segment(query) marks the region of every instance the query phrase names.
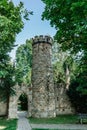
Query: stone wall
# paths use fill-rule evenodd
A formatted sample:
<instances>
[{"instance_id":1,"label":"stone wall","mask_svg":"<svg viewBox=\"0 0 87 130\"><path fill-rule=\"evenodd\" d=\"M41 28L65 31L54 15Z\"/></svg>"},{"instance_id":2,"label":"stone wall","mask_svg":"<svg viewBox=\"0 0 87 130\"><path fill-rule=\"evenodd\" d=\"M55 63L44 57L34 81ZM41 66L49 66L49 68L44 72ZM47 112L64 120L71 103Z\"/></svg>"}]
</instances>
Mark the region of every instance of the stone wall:
<instances>
[{"instance_id":1,"label":"stone wall","mask_svg":"<svg viewBox=\"0 0 87 130\"><path fill-rule=\"evenodd\" d=\"M55 93L56 101L55 99L56 103L56 113L57 115L70 114L74 114L75 113L75 109L73 108L68 96L66 92L66 89L64 85L60 83L61 84L55 85Z\"/></svg>"},{"instance_id":2,"label":"stone wall","mask_svg":"<svg viewBox=\"0 0 87 130\"><path fill-rule=\"evenodd\" d=\"M35 117L54 117L56 116L55 109L55 100L54 89L53 76L51 60L52 53L51 55L52 42L52 38L48 36L39 36L38 38L38 36L34 38L33 41L32 46L33 44L33 53L32 70L32 97L33 103L32 116Z\"/></svg>"},{"instance_id":3,"label":"stone wall","mask_svg":"<svg viewBox=\"0 0 87 130\"><path fill-rule=\"evenodd\" d=\"M0 116L2 116L6 115L7 109L7 104L4 102L0 102Z\"/></svg>"}]
</instances>

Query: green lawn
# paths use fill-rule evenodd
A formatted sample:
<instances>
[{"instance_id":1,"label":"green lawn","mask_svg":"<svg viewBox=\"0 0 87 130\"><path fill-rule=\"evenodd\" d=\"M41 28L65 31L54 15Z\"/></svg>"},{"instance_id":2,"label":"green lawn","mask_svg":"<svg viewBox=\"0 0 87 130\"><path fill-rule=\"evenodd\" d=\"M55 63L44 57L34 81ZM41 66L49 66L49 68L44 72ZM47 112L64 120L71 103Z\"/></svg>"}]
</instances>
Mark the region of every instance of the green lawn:
<instances>
[{"instance_id":1,"label":"green lawn","mask_svg":"<svg viewBox=\"0 0 87 130\"><path fill-rule=\"evenodd\" d=\"M16 130L17 123L17 119L16 119L12 120L14 119L10 120L4 118L0 118L0 130Z\"/></svg>"},{"instance_id":2,"label":"green lawn","mask_svg":"<svg viewBox=\"0 0 87 130\"><path fill-rule=\"evenodd\" d=\"M39 119L35 118L29 118L30 123L39 124L76 124L78 121L78 117L75 115L60 115L54 118L37 118Z\"/></svg>"}]
</instances>

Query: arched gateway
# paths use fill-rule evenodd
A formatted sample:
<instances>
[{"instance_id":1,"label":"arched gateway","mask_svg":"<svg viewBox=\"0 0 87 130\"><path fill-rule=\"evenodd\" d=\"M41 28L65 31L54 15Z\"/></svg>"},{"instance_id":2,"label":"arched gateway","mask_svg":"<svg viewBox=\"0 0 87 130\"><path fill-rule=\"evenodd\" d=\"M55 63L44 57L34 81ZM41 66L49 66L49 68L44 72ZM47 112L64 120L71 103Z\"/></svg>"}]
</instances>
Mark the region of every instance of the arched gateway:
<instances>
[{"instance_id":1,"label":"arched gateway","mask_svg":"<svg viewBox=\"0 0 87 130\"><path fill-rule=\"evenodd\" d=\"M21 86L17 85L14 86L15 93L16 94L10 97L9 106L9 113L8 117L11 118L17 118L18 116L18 103L19 97L22 95L20 94L25 94L27 97L28 103L28 107L27 105L28 109L27 114L28 117L31 116L31 110L32 96L32 91L31 87L25 86L27 85L22 84Z\"/></svg>"}]
</instances>

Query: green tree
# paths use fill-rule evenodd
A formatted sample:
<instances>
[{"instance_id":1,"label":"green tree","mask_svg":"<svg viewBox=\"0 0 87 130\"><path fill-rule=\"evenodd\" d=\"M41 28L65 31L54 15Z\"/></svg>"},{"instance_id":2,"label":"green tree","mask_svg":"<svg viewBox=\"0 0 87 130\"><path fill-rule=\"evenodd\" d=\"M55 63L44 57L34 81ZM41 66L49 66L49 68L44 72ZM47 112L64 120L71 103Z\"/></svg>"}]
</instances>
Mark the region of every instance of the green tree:
<instances>
[{"instance_id":1,"label":"green tree","mask_svg":"<svg viewBox=\"0 0 87 130\"><path fill-rule=\"evenodd\" d=\"M19 84L24 83L29 85L30 83L31 85L31 73L32 59L32 47L31 40L26 40L26 44L20 45L16 52L16 80Z\"/></svg>"},{"instance_id":2,"label":"green tree","mask_svg":"<svg viewBox=\"0 0 87 130\"><path fill-rule=\"evenodd\" d=\"M80 1L74 0L46 0L42 0L45 4L45 9L43 13L42 18L45 19L50 20L50 24L55 27L57 31L56 35L56 39L57 39L59 43L62 43L64 49L71 49L71 46L75 53L76 52L83 50L86 50L87 48L87 1L85 0L78 0Z\"/></svg>"},{"instance_id":3,"label":"green tree","mask_svg":"<svg viewBox=\"0 0 87 130\"><path fill-rule=\"evenodd\" d=\"M9 61L8 63L7 61L5 68L2 72L6 72L4 74L0 75L1 76L0 79L0 101L2 101L6 102L7 106L7 114L8 116L9 102L9 97L13 95L14 93L15 95L15 89L14 91L13 87L15 84L15 78L14 80L15 73L15 69L13 64Z\"/></svg>"},{"instance_id":4,"label":"green tree","mask_svg":"<svg viewBox=\"0 0 87 130\"><path fill-rule=\"evenodd\" d=\"M75 76L74 71L75 71L77 67L75 62L74 59L75 56L70 54L70 52L68 51L64 52L61 48L61 45L56 42L55 42L53 46L53 57L52 62L53 60L54 75L54 81L57 83L64 83L64 85L68 91L69 87L71 78L72 80Z\"/></svg>"},{"instance_id":5,"label":"green tree","mask_svg":"<svg viewBox=\"0 0 87 130\"><path fill-rule=\"evenodd\" d=\"M64 52L62 50L60 46L60 44L59 44L55 41L52 48L52 55L53 53L52 58L53 69L54 75L54 80L55 84L59 85L57 84L62 83L66 84L65 83L65 77L64 72L63 65L65 58L66 56L67 58L67 54Z\"/></svg>"},{"instance_id":6,"label":"green tree","mask_svg":"<svg viewBox=\"0 0 87 130\"><path fill-rule=\"evenodd\" d=\"M16 36L20 31L21 33L22 27L23 29L24 25L22 17L23 16L26 20L28 17L29 12L26 10L24 10L24 7L22 2L19 2L21 3L17 6L14 5L12 1L5 0L1 0L0 3L0 53L2 53L3 54L8 52L11 51L12 47L14 47L14 43Z\"/></svg>"},{"instance_id":7,"label":"green tree","mask_svg":"<svg viewBox=\"0 0 87 130\"><path fill-rule=\"evenodd\" d=\"M13 70L14 71L15 71L13 67L9 64L10 61L9 52L14 48L15 44L14 46L15 39L17 34L21 32L24 26L23 19L29 20L28 19L29 14L32 14L32 12L28 12L24 7L23 3L21 1L16 7L13 2L8 0L0 0L0 95L6 99L7 103L7 110L9 106L8 104L9 100L9 96L13 93L12 86L14 85L12 77L14 76ZM8 115L8 112L7 113Z\"/></svg>"},{"instance_id":8,"label":"green tree","mask_svg":"<svg viewBox=\"0 0 87 130\"><path fill-rule=\"evenodd\" d=\"M87 63L86 65L87 57L87 0L78 0L80 1L74 0L42 0L45 4L45 9L42 15L42 19L45 19L50 20L50 24L55 27L57 31L55 37L56 41L57 39L58 43L60 43L63 50L68 50L72 53L81 55L81 58L79 58L79 73L81 73L79 78L79 80L80 86L78 86L78 90L82 91L82 93L87 93L87 87L86 83L87 77L86 79L87 67ZM83 75L82 77L81 75L83 73L85 82L81 82L83 81L82 79Z\"/></svg>"},{"instance_id":9,"label":"green tree","mask_svg":"<svg viewBox=\"0 0 87 130\"><path fill-rule=\"evenodd\" d=\"M8 60L8 53L12 50L15 45L14 46L15 39L17 34L22 31L23 27L24 27L23 18L24 16L24 19L28 19L28 15L32 13L33 12L28 12L25 8L24 10L24 6L22 2L20 2L18 6L15 6L12 1L6 0L1 0L0 3L0 74L4 73L3 74L5 73L1 71L2 66L5 66L5 64Z\"/></svg>"}]
</instances>

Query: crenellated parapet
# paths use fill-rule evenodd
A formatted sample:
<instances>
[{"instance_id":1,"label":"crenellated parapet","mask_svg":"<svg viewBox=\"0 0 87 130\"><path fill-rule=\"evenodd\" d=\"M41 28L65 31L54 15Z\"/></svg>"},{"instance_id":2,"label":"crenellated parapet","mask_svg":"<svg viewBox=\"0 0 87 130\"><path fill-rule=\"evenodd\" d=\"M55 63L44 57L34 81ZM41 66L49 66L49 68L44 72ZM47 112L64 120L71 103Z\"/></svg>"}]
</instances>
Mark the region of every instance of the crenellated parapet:
<instances>
[{"instance_id":1,"label":"crenellated parapet","mask_svg":"<svg viewBox=\"0 0 87 130\"><path fill-rule=\"evenodd\" d=\"M42 43L47 43L51 45L52 45L53 41L53 39L49 36L44 35L46 36L42 35L39 35L41 36L36 36L33 38L32 39L32 43L33 41L32 45Z\"/></svg>"}]
</instances>

